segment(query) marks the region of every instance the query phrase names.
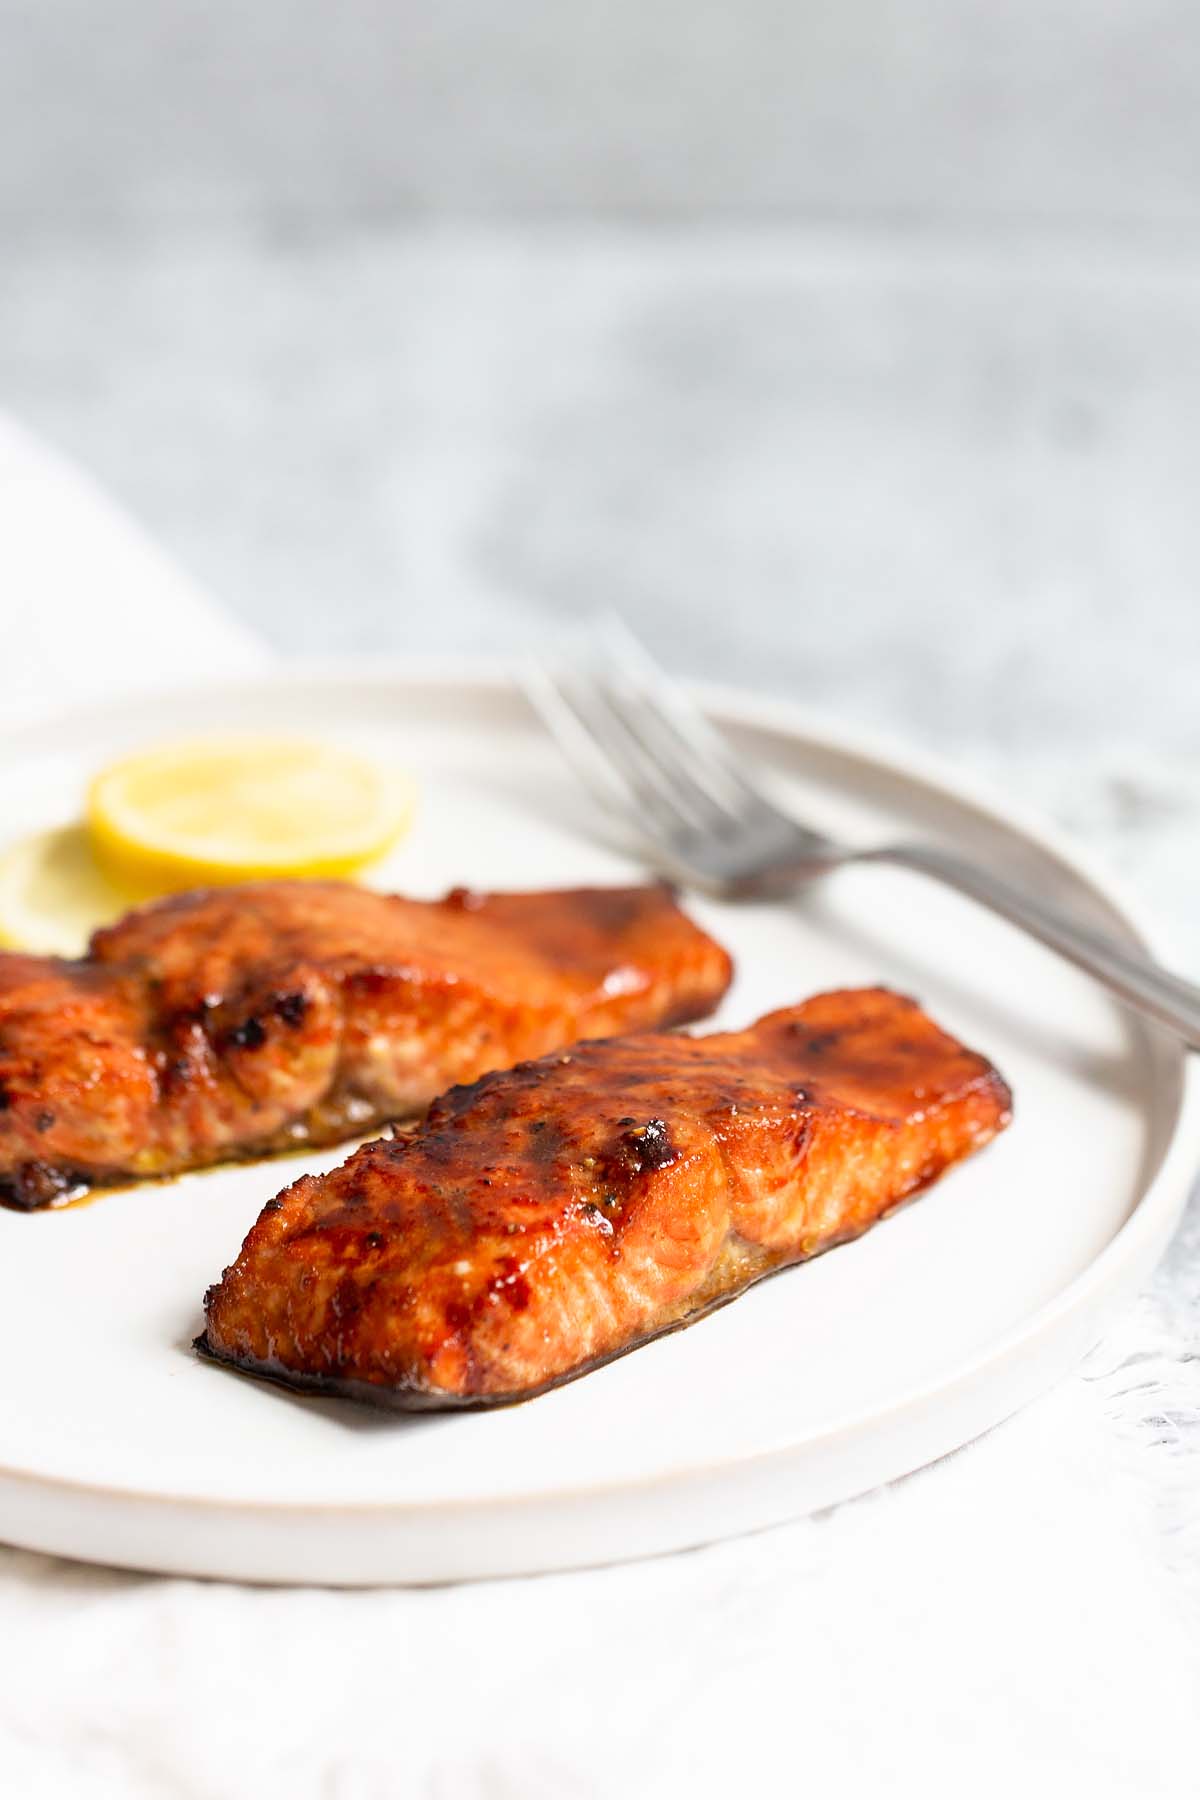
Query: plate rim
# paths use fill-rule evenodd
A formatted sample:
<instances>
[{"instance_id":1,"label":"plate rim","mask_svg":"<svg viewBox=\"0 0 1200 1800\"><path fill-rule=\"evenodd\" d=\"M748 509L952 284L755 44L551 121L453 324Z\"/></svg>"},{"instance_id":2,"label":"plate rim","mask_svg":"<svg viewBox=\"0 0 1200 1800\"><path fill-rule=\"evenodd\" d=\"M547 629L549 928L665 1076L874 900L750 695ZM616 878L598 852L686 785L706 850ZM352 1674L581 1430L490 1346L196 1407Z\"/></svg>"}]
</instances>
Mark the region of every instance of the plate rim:
<instances>
[{"instance_id":1,"label":"plate rim","mask_svg":"<svg viewBox=\"0 0 1200 1800\"><path fill-rule=\"evenodd\" d=\"M1122 1224L1094 1258L1051 1297L968 1358L878 1407L855 1414L797 1440L793 1437L744 1453L686 1462L606 1481L489 1494L428 1498L300 1500L171 1492L47 1473L0 1462L0 1482L68 1497L87 1497L208 1515L274 1515L291 1520L388 1516L398 1522L431 1513L517 1512L564 1503L633 1497L644 1491L685 1487L736 1471L765 1470L918 1415L929 1403L967 1391L992 1370L1030 1353L1069 1319L1115 1303L1123 1278L1141 1277L1160 1255L1185 1208L1200 1158L1200 1059L1177 1047L1179 1098L1160 1163ZM1034 807L1008 800L985 775L962 773L939 753L912 747L875 727L837 721L817 707L727 683L689 679L683 683L706 710L743 727L812 743L925 788L1024 838L1092 892L1132 941L1161 955L1168 938L1121 876ZM413 654L296 657L229 675L121 692L66 709L43 708L0 727L0 763L9 761L21 743L47 738L66 725L76 731L91 718L107 721L121 708L160 707L205 696L309 685L365 684L381 691L404 685L470 686L489 694L521 696L519 658ZM995 1424L1028 1401L1020 1398L994 1415ZM545 1567L578 1566L581 1558Z\"/></svg>"}]
</instances>

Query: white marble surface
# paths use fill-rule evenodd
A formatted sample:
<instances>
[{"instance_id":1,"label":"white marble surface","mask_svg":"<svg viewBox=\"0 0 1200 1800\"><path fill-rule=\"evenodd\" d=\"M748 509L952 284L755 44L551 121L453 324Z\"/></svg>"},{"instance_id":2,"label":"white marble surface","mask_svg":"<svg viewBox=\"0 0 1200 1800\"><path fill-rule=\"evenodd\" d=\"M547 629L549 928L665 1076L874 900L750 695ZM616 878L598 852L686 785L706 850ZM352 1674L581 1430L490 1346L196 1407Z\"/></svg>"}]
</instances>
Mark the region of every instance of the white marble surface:
<instances>
[{"instance_id":1,"label":"white marble surface","mask_svg":"<svg viewBox=\"0 0 1200 1800\"><path fill-rule=\"evenodd\" d=\"M1173 932L1182 964L1200 973L1200 831L1196 467L1200 387L1200 266L1184 251L1016 236L984 242L841 232L614 232L356 231L30 244L0 287L0 398L108 481L188 569L280 649L501 646L560 617L616 600L682 668L755 682L950 752L1060 817L1118 865ZM146 1797L607 1796L726 1790L1009 1794L1065 1781L1096 1797L1194 1792L1195 1698L1200 1684L1200 1218L1197 1206L1144 1296L1080 1373L1026 1413L942 1466L822 1519L641 1568L426 1594L276 1593L129 1577L0 1552L0 1769L14 1794ZM9 624L27 600L10 578L0 597Z\"/></svg>"}]
</instances>

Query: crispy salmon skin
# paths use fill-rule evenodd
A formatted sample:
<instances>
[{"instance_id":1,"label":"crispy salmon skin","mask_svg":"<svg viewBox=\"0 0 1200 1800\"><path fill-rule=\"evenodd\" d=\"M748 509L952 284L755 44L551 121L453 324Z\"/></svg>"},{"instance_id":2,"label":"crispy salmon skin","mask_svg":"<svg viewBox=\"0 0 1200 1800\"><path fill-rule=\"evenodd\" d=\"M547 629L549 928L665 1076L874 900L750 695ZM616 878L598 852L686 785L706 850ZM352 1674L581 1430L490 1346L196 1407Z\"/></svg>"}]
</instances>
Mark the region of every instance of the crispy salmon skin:
<instances>
[{"instance_id":1,"label":"crispy salmon skin","mask_svg":"<svg viewBox=\"0 0 1200 1800\"><path fill-rule=\"evenodd\" d=\"M335 882L282 881L195 892L145 907L95 935L86 958L76 961L0 952L0 1199L26 1209L52 1204L80 1186L158 1175L293 1146L334 1142L421 1112L445 1086L585 1037L696 1020L712 1010L727 988L732 968L725 951L681 913L665 886L492 895L456 890L441 901L414 901Z\"/></svg>"},{"instance_id":2,"label":"crispy salmon skin","mask_svg":"<svg viewBox=\"0 0 1200 1800\"><path fill-rule=\"evenodd\" d=\"M989 1063L942 1032L914 1002L882 989L832 992L768 1016L748 1031L693 1037L652 1034L587 1043L450 1090L411 1134L367 1144L328 1176L306 1177L267 1204L233 1264L206 1297L204 1354L289 1385L340 1391L410 1410L496 1404L526 1398L699 1316L767 1274L858 1235L1002 1130L1010 1118L1010 1090Z\"/></svg>"}]
</instances>

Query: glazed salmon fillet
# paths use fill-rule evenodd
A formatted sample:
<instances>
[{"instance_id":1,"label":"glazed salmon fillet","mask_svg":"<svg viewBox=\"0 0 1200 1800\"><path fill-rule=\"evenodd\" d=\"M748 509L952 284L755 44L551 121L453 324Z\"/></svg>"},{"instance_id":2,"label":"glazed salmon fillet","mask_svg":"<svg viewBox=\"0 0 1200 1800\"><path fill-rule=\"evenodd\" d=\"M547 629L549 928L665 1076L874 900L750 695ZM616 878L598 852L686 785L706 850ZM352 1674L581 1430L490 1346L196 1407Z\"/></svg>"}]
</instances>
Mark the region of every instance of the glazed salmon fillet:
<instances>
[{"instance_id":1,"label":"glazed salmon fillet","mask_svg":"<svg viewBox=\"0 0 1200 1800\"><path fill-rule=\"evenodd\" d=\"M207 1295L202 1353L288 1385L340 1391L410 1410L504 1403L528 1397L706 1313L767 1274L855 1237L993 1137L1010 1120L1010 1091L989 1063L942 1032L914 1002L882 989L832 992L768 1016L748 1031L693 1037L652 1034L590 1043L451 1089L412 1133L365 1145L330 1175L303 1178L264 1208L235 1262Z\"/></svg>"},{"instance_id":2,"label":"glazed salmon fillet","mask_svg":"<svg viewBox=\"0 0 1200 1800\"><path fill-rule=\"evenodd\" d=\"M685 916L664 886L492 895L457 890L438 902L408 900L336 882L282 881L190 893L141 909L97 934L79 962L0 952L0 1199L27 1209L51 1204L85 1186L167 1173L293 1146L334 1142L420 1112L449 1084L589 1036L692 1021L712 1010L729 984L728 955Z\"/></svg>"}]
</instances>

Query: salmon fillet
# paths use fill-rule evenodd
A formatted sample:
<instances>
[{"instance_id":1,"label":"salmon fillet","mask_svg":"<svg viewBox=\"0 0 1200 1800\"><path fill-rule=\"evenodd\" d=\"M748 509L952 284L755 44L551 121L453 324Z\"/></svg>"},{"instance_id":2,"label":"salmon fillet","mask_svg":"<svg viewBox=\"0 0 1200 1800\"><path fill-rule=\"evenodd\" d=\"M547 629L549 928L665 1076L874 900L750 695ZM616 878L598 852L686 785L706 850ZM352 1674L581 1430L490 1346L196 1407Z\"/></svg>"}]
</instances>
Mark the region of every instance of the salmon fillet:
<instances>
[{"instance_id":1,"label":"salmon fillet","mask_svg":"<svg viewBox=\"0 0 1200 1800\"><path fill-rule=\"evenodd\" d=\"M664 886L489 895L457 890L438 902L412 901L330 881L255 884L182 895L139 910L96 935L82 961L0 953L0 1199L27 1209L51 1204L87 1185L167 1173L292 1146L334 1142L420 1111L447 1085L584 1037L698 1019L719 1002L732 974L729 956L680 911Z\"/></svg>"},{"instance_id":2,"label":"salmon fillet","mask_svg":"<svg viewBox=\"0 0 1200 1800\"><path fill-rule=\"evenodd\" d=\"M942 1032L914 1002L882 989L832 992L770 1015L749 1030L694 1038L651 1034L585 1044L448 1091L411 1134L367 1144L328 1176L303 1178L265 1206L235 1262L207 1294L202 1353L288 1385L342 1391L409 1410L503 1403L526 1398L698 1317L767 1274L854 1237L993 1137L1010 1120L1010 1093L989 1063Z\"/></svg>"}]
</instances>

